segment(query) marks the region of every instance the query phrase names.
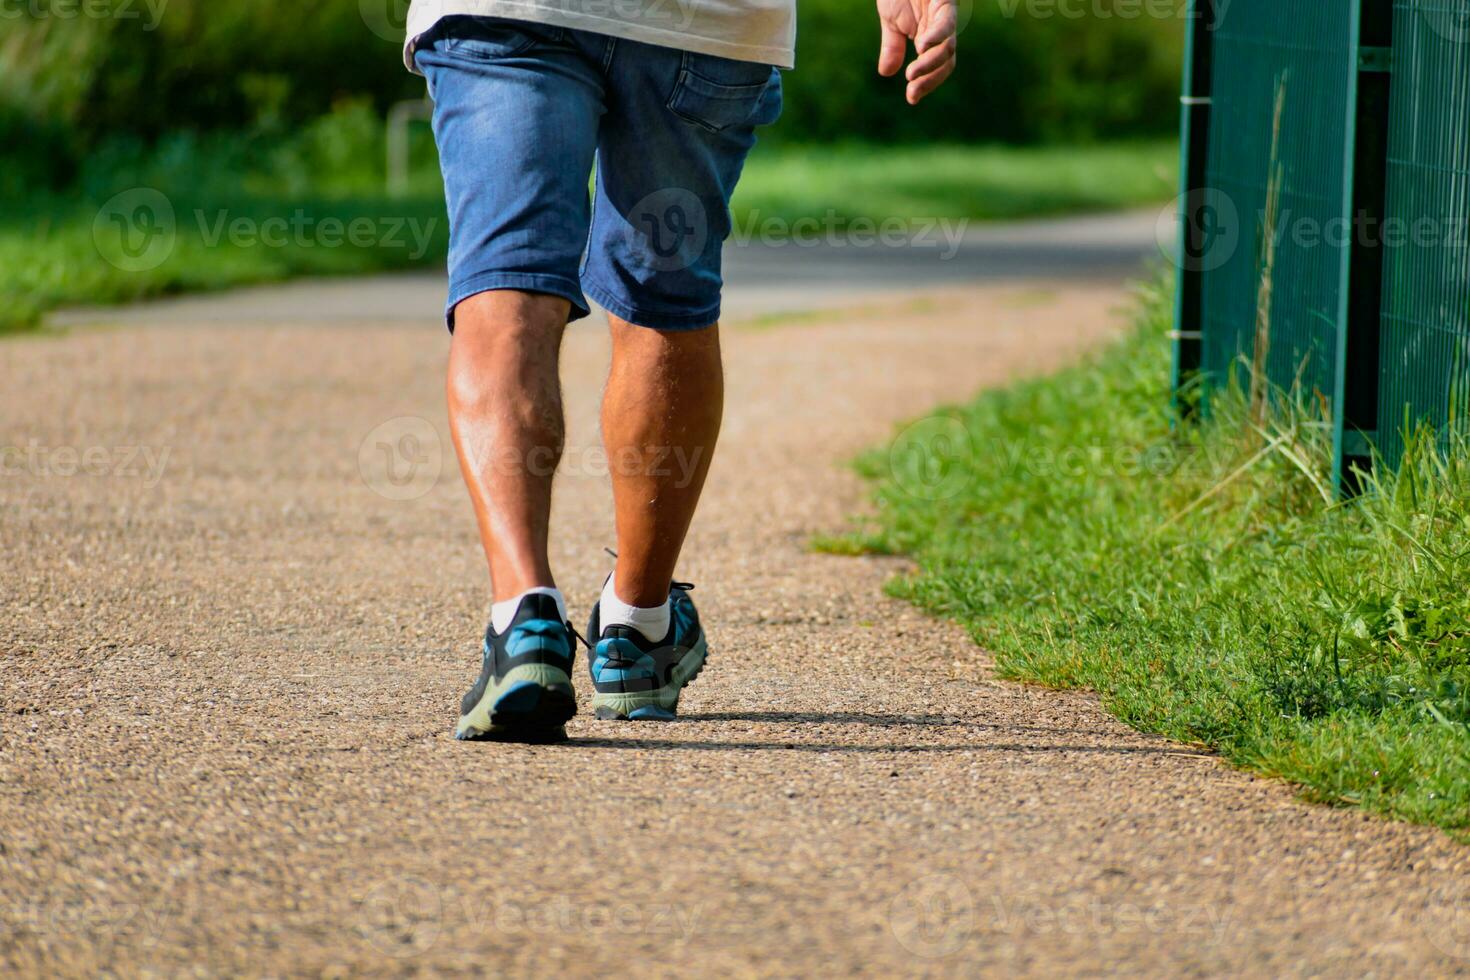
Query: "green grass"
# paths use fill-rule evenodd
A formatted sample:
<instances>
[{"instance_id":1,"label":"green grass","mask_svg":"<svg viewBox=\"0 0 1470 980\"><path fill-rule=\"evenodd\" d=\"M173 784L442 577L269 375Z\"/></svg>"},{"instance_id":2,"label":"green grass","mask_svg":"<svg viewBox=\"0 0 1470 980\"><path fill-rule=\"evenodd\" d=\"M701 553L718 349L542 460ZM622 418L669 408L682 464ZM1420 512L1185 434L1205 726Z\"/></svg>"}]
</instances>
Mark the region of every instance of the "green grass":
<instances>
[{"instance_id":1,"label":"green grass","mask_svg":"<svg viewBox=\"0 0 1470 980\"><path fill-rule=\"evenodd\" d=\"M105 305L182 292L204 291L304 275L340 275L392 269L435 261L443 256L448 232L439 198L392 199L364 197L276 200L243 195L205 198L192 194L170 194L175 230L171 250L140 254L138 266L113 249L120 240L116 229L105 225L99 235L93 235L98 204L58 199L26 207L20 215L0 207L0 330L33 326L45 312L64 305ZM232 238L230 228L236 222L248 222L246 235ZM355 244L346 231L355 227L364 234ZM122 264L111 263L103 253L122 258ZM133 238L140 247L146 240L139 231Z\"/></svg>"},{"instance_id":2,"label":"green grass","mask_svg":"<svg viewBox=\"0 0 1470 980\"><path fill-rule=\"evenodd\" d=\"M1115 209L1161 202L1173 196L1177 187L1178 143L1171 140L1076 147L932 146L881 148L859 145L812 148L773 148L753 155L735 197L736 213L785 219L834 213L840 218L960 218L998 220Z\"/></svg>"},{"instance_id":3,"label":"green grass","mask_svg":"<svg viewBox=\"0 0 1470 980\"><path fill-rule=\"evenodd\" d=\"M383 190L383 123L366 104L346 104L336 112L289 133L177 135L150 147L117 140L91 156L72 193L0 199L0 331L34 326L46 312L65 305L105 305L176 293L207 290L305 275L354 274L442 261L449 233L428 133L417 133L413 152L424 165L400 198L389 197ZM135 245L158 244L135 259L118 248L123 230L111 220L114 211L123 219ZM138 195L136 188L156 189L167 202ZM120 193L129 195L120 207L106 207Z\"/></svg>"},{"instance_id":4,"label":"green grass","mask_svg":"<svg viewBox=\"0 0 1470 980\"><path fill-rule=\"evenodd\" d=\"M917 423L859 465L875 483L877 516L847 537L817 543L826 550L909 553L920 570L891 584L893 593L963 622L1009 678L1063 688L1094 688L1114 714L1141 729L1213 748L1239 766L1299 783L1310 798L1442 827L1464 837L1470 827L1470 444L1419 433L1400 476L1384 477L1356 502L1335 504L1327 485L1331 449L1311 398L1279 395L1268 418L1252 421L1237 389L1215 397L1209 422L1172 432L1167 404L1168 304L1163 289L1148 289L1142 325L1135 334L1079 367L996 391Z\"/></svg>"},{"instance_id":5,"label":"green grass","mask_svg":"<svg viewBox=\"0 0 1470 980\"><path fill-rule=\"evenodd\" d=\"M429 135L418 131L413 155L419 166L404 197L391 199L381 188L381 124L362 106L351 106L286 138L179 137L149 150L124 145L94 157L74 194L0 200L0 332L33 326L49 311L66 305L104 305L181 292L208 290L304 275L350 274L441 263L447 246L447 226ZM838 229L856 219L995 219L1121 207L1168 198L1175 146L1164 142L1084 148L778 148L753 155L735 203L738 226L759 234L766 219L816 218ZM117 193L139 187L157 188L168 200L174 216L173 246L138 262L109 262L104 253L117 257L118 230L106 220L99 236L94 227L100 208ZM311 230L272 242L212 235L217 222L296 221L298 213ZM367 244L338 243L319 233L323 222L372 221L376 230ZM426 252L407 233L414 228L431 229ZM402 244L387 240L400 221ZM141 224L133 240L143 245Z\"/></svg>"}]
</instances>

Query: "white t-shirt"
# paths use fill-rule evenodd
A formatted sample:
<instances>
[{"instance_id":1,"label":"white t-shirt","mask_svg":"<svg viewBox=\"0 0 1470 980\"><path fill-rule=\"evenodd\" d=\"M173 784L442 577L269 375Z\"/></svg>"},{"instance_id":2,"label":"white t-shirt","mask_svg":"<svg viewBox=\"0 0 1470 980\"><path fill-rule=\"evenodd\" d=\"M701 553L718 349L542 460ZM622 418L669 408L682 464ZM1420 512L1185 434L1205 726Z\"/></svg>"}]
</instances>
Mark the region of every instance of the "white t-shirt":
<instances>
[{"instance_id":1,"label":"white t-shirt","mask_svg":"<svg viewBox=\"0 0 1470 980\"><path fill-rule=\"evenodd\" d=\"M410 70L416 70L412 58L414 42L442 17L452 15L494 16L583 30L651 44L788 68L793 67L796 24L796 0L412 0L407 25L405 61Z\"/></svg>"}]
</instances>

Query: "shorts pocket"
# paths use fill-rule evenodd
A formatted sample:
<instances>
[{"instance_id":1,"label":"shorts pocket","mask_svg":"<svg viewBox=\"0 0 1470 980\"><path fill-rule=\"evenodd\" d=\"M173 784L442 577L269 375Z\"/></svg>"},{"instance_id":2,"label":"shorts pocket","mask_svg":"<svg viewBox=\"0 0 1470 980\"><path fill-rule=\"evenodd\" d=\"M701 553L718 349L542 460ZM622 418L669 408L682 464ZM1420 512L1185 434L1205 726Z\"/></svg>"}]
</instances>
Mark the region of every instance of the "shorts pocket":
<instances>
[{"instance_id":1,"label":"shorts pocket","mask_svg":"<svg viewBox=\"0 0 1470 980\"><path fill-rule=\"evenodd\" d=\"M772 66L686 52L676 84L666 107L682 118L713 132L751 121L755 116L774 80L779 79L779 71Z\"/></svg>"},{"instance_id":2,"label":"shorts pocket","mask_svg":"<svg viewBox=\"0 0 1470 980\"><path fill-rule=\"evenodd\" d=\"M460 15L446 18L439 31L439 50L448 55L478 61L493 61L516 56L527 52L540 43L553 43L561 38L561 29L503 18Z\"/></svg>"}]
</instances>

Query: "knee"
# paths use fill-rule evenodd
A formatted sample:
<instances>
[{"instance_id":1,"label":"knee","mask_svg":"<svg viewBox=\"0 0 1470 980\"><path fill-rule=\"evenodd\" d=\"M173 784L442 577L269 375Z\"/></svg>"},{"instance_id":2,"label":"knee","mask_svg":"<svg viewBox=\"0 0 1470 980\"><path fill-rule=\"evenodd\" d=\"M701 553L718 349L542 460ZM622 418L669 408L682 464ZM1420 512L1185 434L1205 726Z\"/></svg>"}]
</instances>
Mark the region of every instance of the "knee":
<instances>
[{"instance_id":1,"label":"knee","mask_svg":"<svg viewBox=\"0 0 1470 980\"><path fill-rule=\"evenodd\" d=\"M487 403L496 389L503 387L503 383L493 377L488 363L480 359L464 356L463 351L456 352L452 345L446 380L446 393L450 408L456 411L472 410Z\"/></svg>"},{"instance_id":2,"label":"knee","mask_svg":"<svg viewBox=\"0 0 1470 980\"><path fill-rule=\"evenodd\" d=\"M514 400L536 403L556 397L560 345L566 322L567 302L557 297L506 291L475 295L457 307L455 331L451 341L446 391L452 405L470 407L508 396Z\"/></svg>"},{"instance_id":3,"label":"knee","mask_svg":"<svg viewBox=\"0 0 1470 980\"><path fill-rule=\"evenodd\" d=\"M536 343L558 347L570 313L570 302L561 296L515 290L490 290L467 297L456 305L454 312L454 335L457 340L462 336L478 344L512 344L521 347Z\"/></svg>"}]
</instances>

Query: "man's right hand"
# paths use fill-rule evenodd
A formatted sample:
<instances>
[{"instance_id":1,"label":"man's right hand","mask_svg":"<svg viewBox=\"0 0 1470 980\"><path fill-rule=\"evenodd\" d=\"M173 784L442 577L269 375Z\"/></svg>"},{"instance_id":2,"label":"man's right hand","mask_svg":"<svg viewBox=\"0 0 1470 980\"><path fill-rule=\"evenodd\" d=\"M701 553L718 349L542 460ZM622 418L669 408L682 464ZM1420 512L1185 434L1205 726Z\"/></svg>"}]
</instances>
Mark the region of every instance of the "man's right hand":
<instances>
[{"instance_id":1,"label":"man's right hand","mask_svg":"<svg viewBox=\"0 0 1470 980\"><path fill-rule=\"evenodd\" d=\"M915 105L939 86L953 71L956 64L957 30L958 22L955 0L876 0L882 32L882 39L878 65L880 76L894 76L903 65L909 41L913 40L916 56L905 72L907 80L906 97L909 104Z\"/></svg>"}]
</instances>

